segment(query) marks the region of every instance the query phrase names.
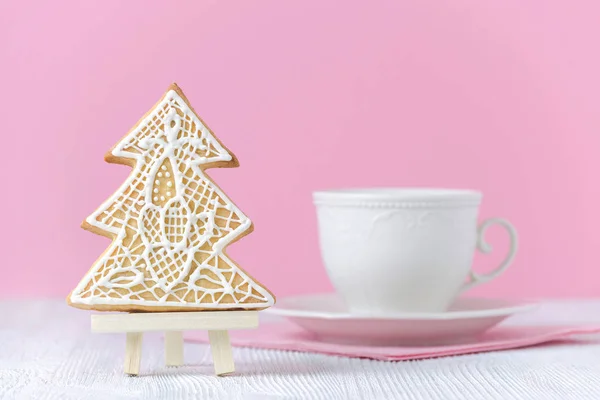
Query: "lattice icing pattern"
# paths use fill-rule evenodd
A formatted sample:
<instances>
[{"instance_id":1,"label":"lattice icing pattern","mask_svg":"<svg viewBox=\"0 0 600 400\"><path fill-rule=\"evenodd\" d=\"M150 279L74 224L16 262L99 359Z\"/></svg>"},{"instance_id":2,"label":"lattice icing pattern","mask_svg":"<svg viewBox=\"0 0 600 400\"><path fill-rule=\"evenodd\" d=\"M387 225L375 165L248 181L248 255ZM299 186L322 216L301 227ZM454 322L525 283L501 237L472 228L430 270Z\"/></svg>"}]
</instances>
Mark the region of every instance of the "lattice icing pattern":
<instances>
[{"instance_id":1,"label":"lattice icing pattern","mask_svg":"<svg viewBox=\"0 0 600 400\"><path fill-rule=\"evenodd\" d=\"M135 159L134 170L121 188L85 220L89 225L115 235L113 242L71 294L71 302L84 304L131 305L212 309L241 308L265 308L275 303L273 297L226 256L222 249L250 228L251 222L203 172L203 164L233 160L232 155L228 153L176 92L171 89L163 99L112 151L113 156Z\"/></svg>"}]
</instances>

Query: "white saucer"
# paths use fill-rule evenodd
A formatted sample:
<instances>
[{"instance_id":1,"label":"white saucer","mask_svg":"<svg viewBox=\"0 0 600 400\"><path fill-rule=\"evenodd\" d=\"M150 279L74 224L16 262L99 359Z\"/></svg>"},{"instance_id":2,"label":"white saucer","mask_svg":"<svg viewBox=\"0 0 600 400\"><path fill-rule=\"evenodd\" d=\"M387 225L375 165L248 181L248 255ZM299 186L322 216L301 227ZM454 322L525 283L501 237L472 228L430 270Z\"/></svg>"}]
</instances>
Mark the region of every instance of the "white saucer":
<instances>
[{"instance_id":1,"label":"white saucer","mask_svg":"<svg viewBox=\"0 0 600 400\"><path fill-rule=\"evenodd\" d=\"M443 345L470 342L487 330L514 314L528 311L534 308L536 304L512 300L469 298L458 299L447 312L437 313L403 313L372 316L368 315L354 315L349 312L341 299L335 294L312 294L278 299L276 305L263 311L270 314L282 316L317 336L319 340L338 343L387 346L394 345Z\"/></svg>"}]
</instances>

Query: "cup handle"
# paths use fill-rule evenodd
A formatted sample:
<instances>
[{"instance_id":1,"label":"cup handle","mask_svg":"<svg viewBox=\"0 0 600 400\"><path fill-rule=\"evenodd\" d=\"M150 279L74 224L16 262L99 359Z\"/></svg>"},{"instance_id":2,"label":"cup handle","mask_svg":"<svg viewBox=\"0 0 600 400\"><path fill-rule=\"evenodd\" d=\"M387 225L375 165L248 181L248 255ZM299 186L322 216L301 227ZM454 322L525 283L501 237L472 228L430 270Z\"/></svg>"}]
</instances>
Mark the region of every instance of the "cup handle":
<instances>
[{"instance_id":1,"label":"cup handle","mask_svg":"<svg viewBox=\"0 0 600 400\"><path fill-rule=\"evenodd\" d=\"M477 235L477 249L486 255L492 251L492 246L485 241L485 233L488 228L493 225L500 225L506 229L510 237L510 245L507 255L500 265L492 271L486 274L477 274L474 270L470 270L469 281L465 283L461 289L461 292L468 290L482 283L488 282L497 277L505 271L512 262L517 251L518 245L517 233L516 230L512 224L506 220L501 218L492 218L484 221L479 225Z\"/></svg>"}]
</instances>

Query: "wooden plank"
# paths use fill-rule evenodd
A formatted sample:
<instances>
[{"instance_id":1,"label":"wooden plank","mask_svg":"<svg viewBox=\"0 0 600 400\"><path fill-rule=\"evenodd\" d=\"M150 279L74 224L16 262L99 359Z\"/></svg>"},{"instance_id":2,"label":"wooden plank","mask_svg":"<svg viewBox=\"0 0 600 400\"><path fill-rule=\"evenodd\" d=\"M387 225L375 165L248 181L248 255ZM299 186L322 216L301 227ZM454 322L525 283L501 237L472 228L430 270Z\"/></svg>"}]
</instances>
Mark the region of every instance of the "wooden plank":
<instances>
[{"instance_id":1,"label":"wooden plank","mask_svg":"<svg viewBox=\"0 0 600 400\"><path fill-rule=\"evenodd\" d=\"M222 375L234 372L235 369L231 345L228 332L225 330L209 330L208 334L213 358L214 367L216 375Z\"/></svg>"},{"instance_id":2,"label":"wooden plank","mask_svg":"<svg viewBox=\"0 0 600 400\"><path fill-rule=\"evenodd\" d=\"M179 366L183 365L184 361L184 354L183 335L183 331L166 331L165 334L165 361L167 366Z\"/></svg>"},{"instance_id":3,"label":"wooden plank","mask_svg":"<svg viewBox=\"0 0 600 400\"><path fill-rule=\"evenodd\" d=\"M202 312L144 313L94 314L91 317L91 331L97 333L132 332L165 331L206 330L221 330L254 329L258 327L258 311L205 311Z\"/></svg>"},{"instance_id":4,"label":"wooden plank","mask_svg":"<svg viewBox=\"0 0 600 400\"><path fill-rule=\"evenodd\" d=\"M143 333L139 332L128 332L126 335L126 344L125 355L124 372L130 375L138 375L139 373L141 360L142 344Z\"/></svg>"}]
</instances>

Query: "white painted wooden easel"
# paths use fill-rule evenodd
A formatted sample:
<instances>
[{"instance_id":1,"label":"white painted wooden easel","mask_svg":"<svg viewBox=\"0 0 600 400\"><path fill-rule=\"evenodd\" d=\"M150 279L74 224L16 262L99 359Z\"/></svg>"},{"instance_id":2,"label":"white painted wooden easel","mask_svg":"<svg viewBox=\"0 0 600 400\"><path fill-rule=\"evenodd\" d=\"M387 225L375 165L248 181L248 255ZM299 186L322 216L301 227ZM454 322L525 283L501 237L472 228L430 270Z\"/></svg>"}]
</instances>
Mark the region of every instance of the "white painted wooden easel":
<instances>
[{"instance_id":1,"label":"white painted wooden easel","mask_svg":"<svg viewBox=\"0 0 600 400\"><path fill-rule=\"evenodd\" d=\"M198 312L133 313L109 314L94 314L91 318L91 328L93 333L126 333L126 344L124 372L130 375L139 375L143 332L160 331L165 331L165 358L167 366L178 366L183 364L183 331L190 330L207 330L212 354L216 376L234 372L234 363L228 331L240 329L254 329L258 327L258 311L204 311Z\"/></svg>"}]
</instances>

